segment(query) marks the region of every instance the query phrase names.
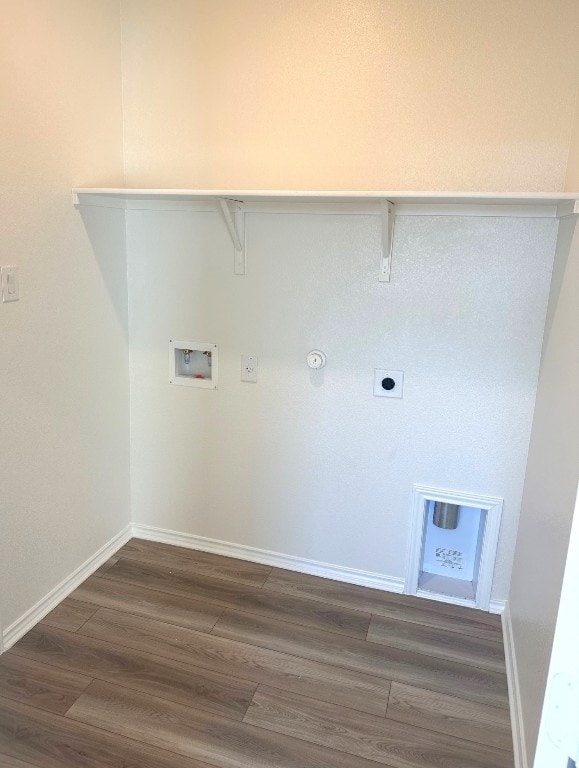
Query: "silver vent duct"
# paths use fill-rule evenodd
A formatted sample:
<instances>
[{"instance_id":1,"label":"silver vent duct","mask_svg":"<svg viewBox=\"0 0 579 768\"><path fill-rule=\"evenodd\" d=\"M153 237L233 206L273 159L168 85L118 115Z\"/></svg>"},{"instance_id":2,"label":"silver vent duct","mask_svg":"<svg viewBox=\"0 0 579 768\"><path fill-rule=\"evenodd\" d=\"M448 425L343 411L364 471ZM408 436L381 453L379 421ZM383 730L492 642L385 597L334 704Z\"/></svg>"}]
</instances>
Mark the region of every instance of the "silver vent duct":
<instances>
[{"instance_id":1,"label":"silver vent duct","mask_svg":"<svg viewBox=\"0 0 579 768\"><path fill-rule=\"evenodd\" d=\"M452 530L457 528L459 515L459 505L449 503L436 501L434 504L433 523L436 526L442 529Z\"/></svg>"}]
</instances>

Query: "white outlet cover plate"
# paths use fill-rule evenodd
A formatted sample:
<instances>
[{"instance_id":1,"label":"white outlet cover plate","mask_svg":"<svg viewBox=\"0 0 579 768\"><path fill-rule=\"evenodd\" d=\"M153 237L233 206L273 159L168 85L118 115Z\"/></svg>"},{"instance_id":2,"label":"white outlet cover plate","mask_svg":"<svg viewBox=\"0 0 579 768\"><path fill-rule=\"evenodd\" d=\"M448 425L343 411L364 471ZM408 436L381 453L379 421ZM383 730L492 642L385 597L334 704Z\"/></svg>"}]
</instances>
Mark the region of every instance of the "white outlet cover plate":
<instances>
[{"instance_id":1,"label":"white outlet cover plate","mask_svg":"<svg viewBox=\"0 0 579 768\"><path fill-rule=\"evenodd\" d=\"M388 369L374 369L374 381L373 392L374 396L394 398L403 398L404 371ZM383 389L382 382L384 378L390 378L394 380L395 384L394 388L390 390Z\"/></svg>"},{"instance_id":2,"label":"white outlet cover plate","mask_svg":"<svg viewBox=\"0 0 579 768\"><path fill-rule=\"evenodd\" d=\"M19 271L17 266L3 266L0 271L2 294L2 301L5 303L19 300Z\"/></svg>"},{"instance_id":3,"label":"white outlet cover plate","mask_svg":"<svg viewBox=\"0 0 579 768\"><path fill-rule=\"evenodd\" d=\"M256 355L242 355L241 360L241 382L257 383L258 363L258 359Z\"/></svg>"}]
</instances>

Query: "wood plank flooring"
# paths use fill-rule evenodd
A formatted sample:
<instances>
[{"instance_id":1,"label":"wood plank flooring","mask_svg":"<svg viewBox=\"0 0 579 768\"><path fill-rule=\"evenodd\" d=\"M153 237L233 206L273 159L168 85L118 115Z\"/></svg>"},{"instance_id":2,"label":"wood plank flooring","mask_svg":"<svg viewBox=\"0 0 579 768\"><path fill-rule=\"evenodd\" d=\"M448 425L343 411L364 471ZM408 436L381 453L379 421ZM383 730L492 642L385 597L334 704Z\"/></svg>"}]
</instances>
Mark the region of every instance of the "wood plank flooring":
<instances>
[{"instance_id":1,"label":"wood plank flooring","mask_svg":"<svg viewBox=\"0 0 579 768\"><path fill-rule=\"evenodd\" d=\"M450 605L363 588L168 545L132 540L0 659L0 768L341 768L514 768L502 638L499 617Z\"/></svg>"}]
</instances>

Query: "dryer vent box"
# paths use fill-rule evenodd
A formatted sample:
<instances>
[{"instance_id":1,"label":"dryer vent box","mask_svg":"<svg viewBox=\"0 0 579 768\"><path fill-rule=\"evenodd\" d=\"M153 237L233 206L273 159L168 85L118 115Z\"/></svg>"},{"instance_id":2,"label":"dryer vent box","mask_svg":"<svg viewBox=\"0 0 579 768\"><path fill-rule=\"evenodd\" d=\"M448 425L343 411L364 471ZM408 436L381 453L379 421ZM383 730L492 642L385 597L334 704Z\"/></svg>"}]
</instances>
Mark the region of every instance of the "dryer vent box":
<instances>
[{"instance_id":1,"label":"dryer vent box","mask_svg":"<svg viewBox=\"0 0 579 768\"><path fill-rule=\"evenodd\" d=\"M406 593L489 611L491 592L502 510L502 499L415 485L413 493L413 517L410 554L405 589Z\"/></svg>"},{"instance_id":2,"label":"dryer vent box","mask_svg":"<svg viewBox=\"0 0 579 768\"><path fill-rule=\"evenodd\" d=\"M218 363L218 349L216 344L204 342L193 342L174 340L170 339L169 344L169 384L215 389L217 385Z\"/></svg>"}]
</instances>

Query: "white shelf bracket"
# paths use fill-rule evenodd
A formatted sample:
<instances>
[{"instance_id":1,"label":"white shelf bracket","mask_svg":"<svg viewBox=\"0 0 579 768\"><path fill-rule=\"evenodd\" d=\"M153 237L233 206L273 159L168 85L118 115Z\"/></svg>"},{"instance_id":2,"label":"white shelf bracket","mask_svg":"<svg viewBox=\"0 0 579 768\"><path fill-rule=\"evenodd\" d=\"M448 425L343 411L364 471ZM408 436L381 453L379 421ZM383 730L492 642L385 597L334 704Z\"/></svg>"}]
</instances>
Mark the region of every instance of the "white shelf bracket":
<instances>
[{"instance_id":1,"label":"white shelf bracket","mask_svg":"<svg viewBox=\"0 0 579 768\"><path fill-rule=\"evenodd\" d=\"M222 198L218 198L218 203L234 247L234 274L240 275L244 275L246 270L245 247L245 223L244 204L238 201Z\"/></svg>"},{"instance_id":2,"label":"white shelf bracket","mask_svg":"<svg viewBox=\"0 0 579 768\"><path fill-rule=\"evenodd\" d=\"M390 280L392 251L395 219L395 205L389 201L385 201L382 205L381 219L382 223L382 252L380 264L379 279L380 282L389 282Z\"/></svg>"}]
</instances>

